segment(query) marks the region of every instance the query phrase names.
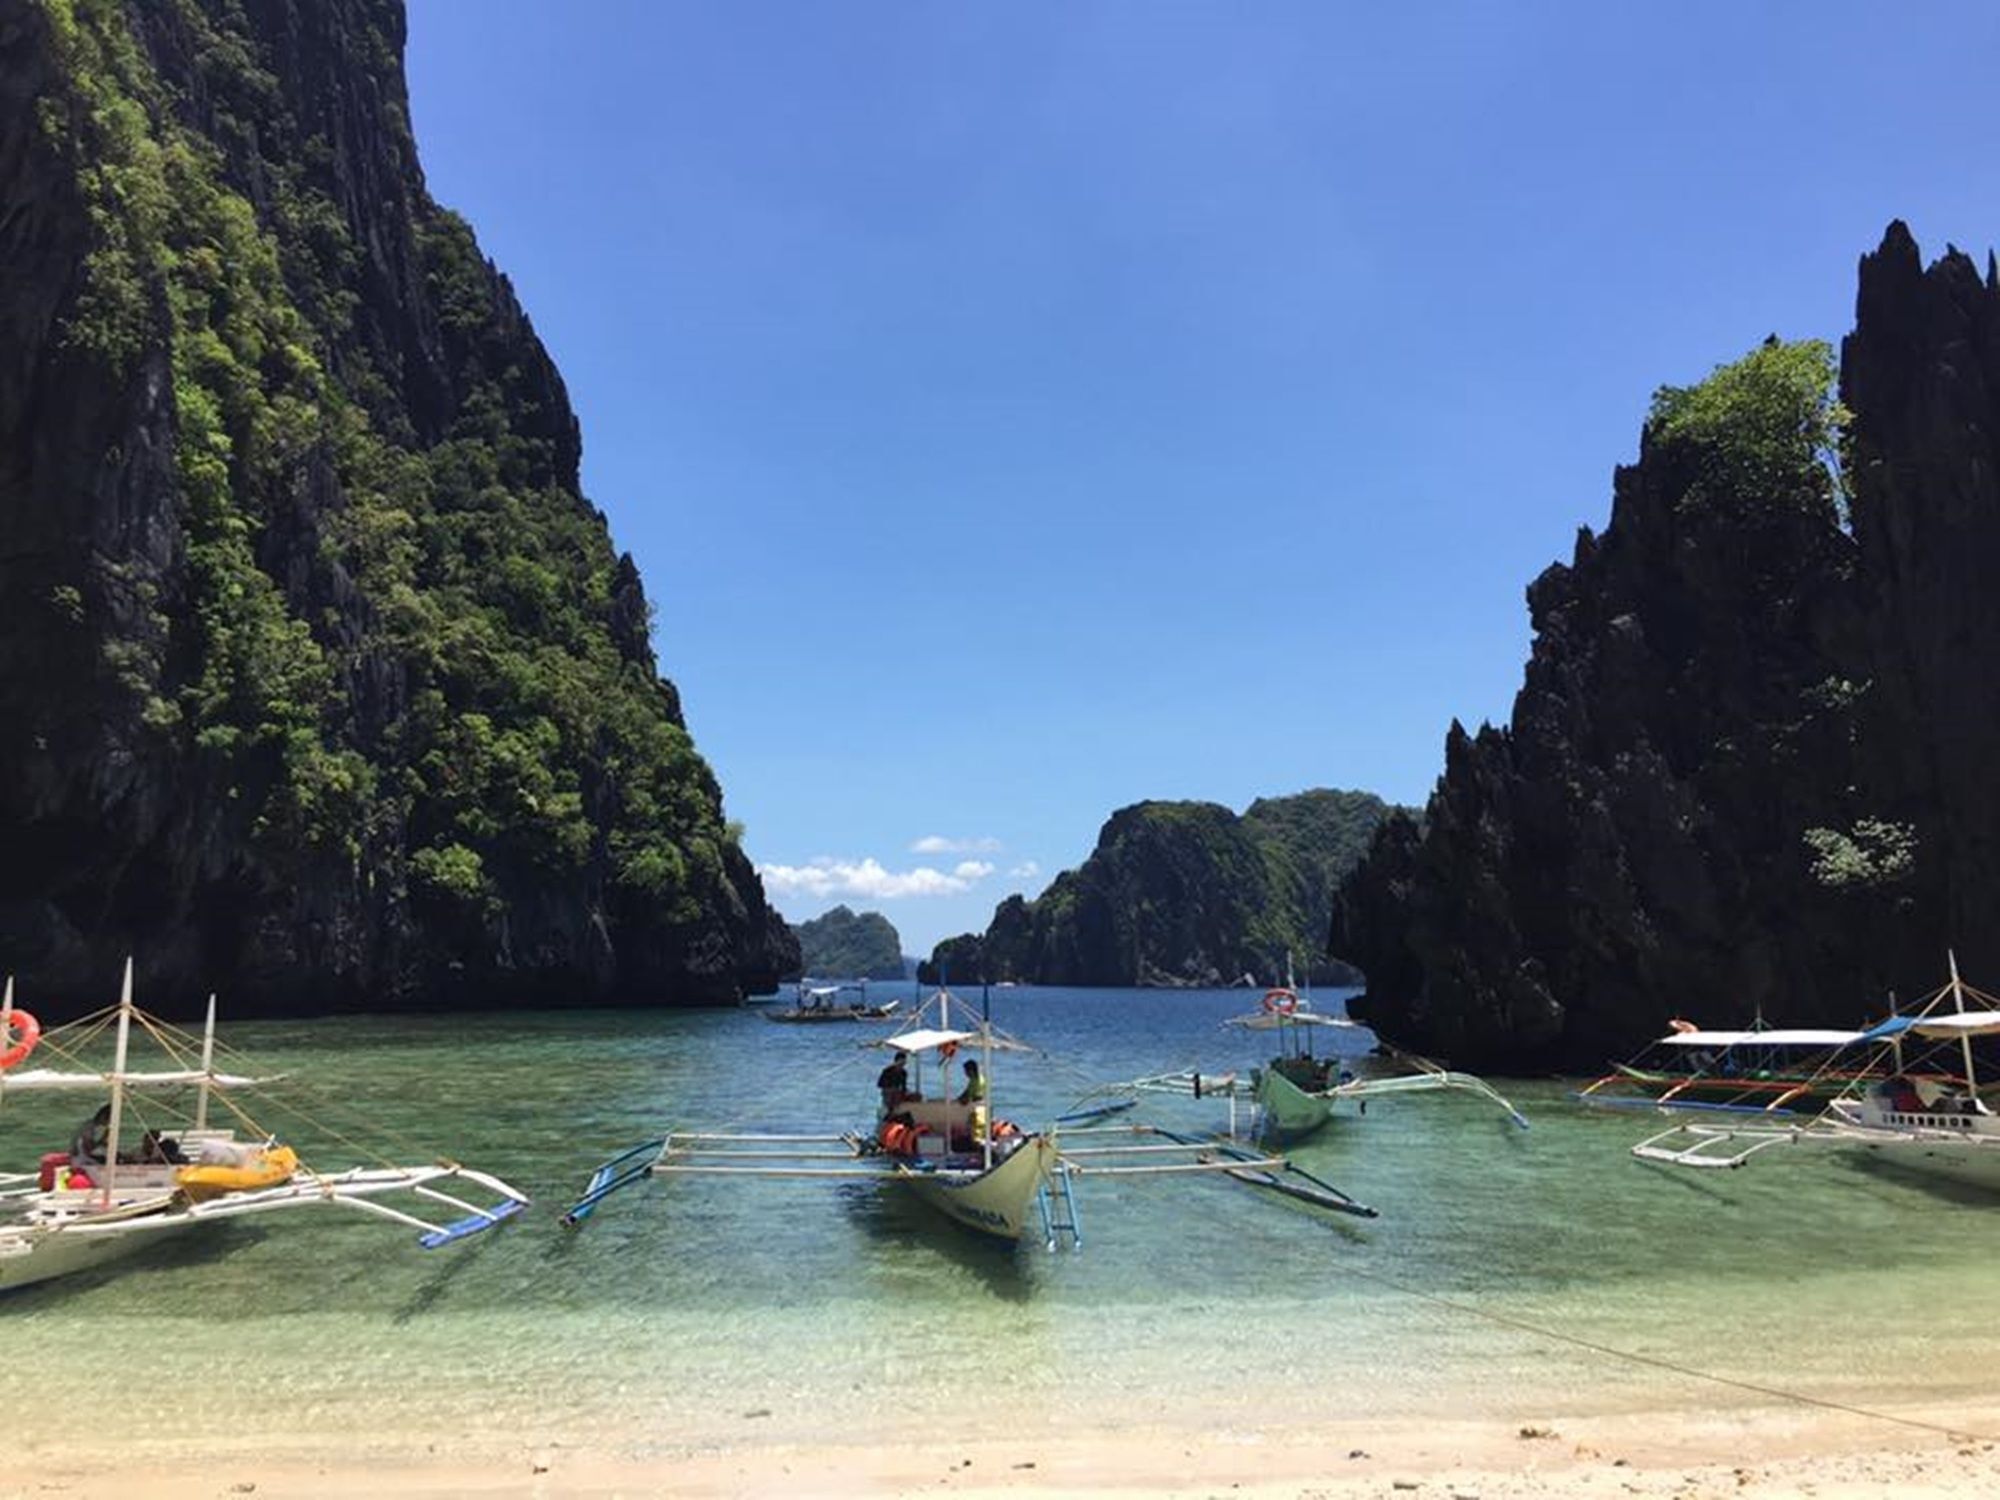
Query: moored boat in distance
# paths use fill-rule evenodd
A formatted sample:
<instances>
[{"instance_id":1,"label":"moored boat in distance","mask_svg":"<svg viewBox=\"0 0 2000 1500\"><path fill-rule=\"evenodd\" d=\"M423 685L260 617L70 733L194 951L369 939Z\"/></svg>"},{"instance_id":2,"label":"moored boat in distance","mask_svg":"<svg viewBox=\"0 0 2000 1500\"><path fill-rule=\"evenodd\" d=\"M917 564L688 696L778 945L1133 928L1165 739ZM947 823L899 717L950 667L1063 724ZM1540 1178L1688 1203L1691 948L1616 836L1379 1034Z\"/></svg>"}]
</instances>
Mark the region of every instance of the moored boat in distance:
<instances>
[{"instance_id":1,"label":"moored boat in distance","mask_svg":"<svg viewBox=\"0 0 2000 1500\"><path fill-rule=\"evenodd\" d=\"M497 1178L447 1161L408 1167L386 1164L323 1173L253 1123L244 1105L230 1097L228 1112L258 1132L246 1138L209 1124L211 1099L276 1085L282 1079L225 1072L217 1069L214 997L200 1038L137 1009L132 1000L132 964L127 960L119 1005L46 1033L15 1003L11 979L0 998L0 1054L0 1099L12 1093L77 1093L109 1096L65 1151L46 1151L33 1172L0 1173L0 1292L107 1265L204 1224L326 1205L350 1208L415 1231L424 1248L436 1248L491 1228L518 1213L529 1199ZM145 1072L128 1066L135 1024L164 1052L167 1067ZM116 1049L109 1069L91 1065L84 1053L112 1027ZM440 1222L382 1200L399 1194L415 1198L427 1213L441 1206L462 1216ZM130 1139L134 1113L159 1122ZM43 1048L59 1066L22 1066ZM476 1204L463 1196L469 1187L495 1202Z\"/></svg>"},{"instance_id":2,"label":"moored boat in distance","mask_svg":"<svg viewBox=\"0 0 2000 1500\"><path fill-rule=\"evenodd\" d=\"M762 1014L769 1021L793 1024L807 1024L894 1019L900 1008L900 1001L895 999L870 1005L866 998L866 986L864 982L811 986L800 983L795 1004L783 1009L765 1009ZM857 1002L843 1002L838 998L845 993L858 993L862 998Z\"/></svg>"},{"instance_id":3,"label":"moored boat in distance","mask_svg":"<svg viewBox=\"0 0 2000 1500\"><path fill-rule=\"evenodd\" d=\"M1137 1091L1226 1100L1230 1109L1229 1135L1238 1135L1237 1103L1247 1100L1254 1111L1247 1132L1273 1144L1295 1141L1317 1132L1339 1117L1343 1104L1364 1115L1370 1100L1418 1092L1455 1091L1476 1095L1499 1107L1514 1124L1526 1129L1527 1119L1485 1080L1377 1044L1395 1071L1357 1072L1337 1049L1321 1055L1314 1039L1364 1032L1351 1018L1319 1012L1289 984L1267 990L1257 1011L1224 1020L1228 1027L1276 1034L1276 1055L1245 1077L1234 1072L1204 1074L1189 1072L1150 1076L1128 1086Z\"/></svg>"}]
</instances>

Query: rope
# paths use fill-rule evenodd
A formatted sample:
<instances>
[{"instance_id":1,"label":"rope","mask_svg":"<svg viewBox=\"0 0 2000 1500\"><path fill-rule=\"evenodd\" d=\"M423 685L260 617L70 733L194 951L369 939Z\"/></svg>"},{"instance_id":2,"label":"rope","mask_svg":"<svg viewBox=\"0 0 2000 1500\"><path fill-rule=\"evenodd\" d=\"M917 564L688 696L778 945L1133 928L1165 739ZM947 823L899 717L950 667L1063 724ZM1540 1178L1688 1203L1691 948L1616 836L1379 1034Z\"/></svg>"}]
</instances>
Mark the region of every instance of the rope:
<instances>
[{"instance_id":1,"label":"rope","mask_svg":"<svg viewBox=\"0 0 2000 1500\"><path fill-rule=\"evenodd\" d=\"M1725 1375L1665 1358L1619 1347L1441 1296L1364 1268L1349 1268L1348 1274L1435 1307L1621 1361L1770 1398L1943 1435L1956 1441L2000 1442L1999 1438L1955 1427Z\"/></svg>"}]
</instances>

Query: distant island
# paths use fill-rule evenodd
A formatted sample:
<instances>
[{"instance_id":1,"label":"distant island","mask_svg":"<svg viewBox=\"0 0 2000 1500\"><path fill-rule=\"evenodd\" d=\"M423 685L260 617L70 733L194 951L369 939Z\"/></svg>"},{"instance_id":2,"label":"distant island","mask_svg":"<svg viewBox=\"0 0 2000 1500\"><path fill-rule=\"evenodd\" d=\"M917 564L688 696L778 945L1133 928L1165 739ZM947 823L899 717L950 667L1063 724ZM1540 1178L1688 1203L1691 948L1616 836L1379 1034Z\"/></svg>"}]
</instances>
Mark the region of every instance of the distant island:
<instances>
[{"instance_id":1,"label":"distant island","mask_svg":"<svg viewBox=\"0 0 2000 1500\"><path fill-rule=\"evenodd\" d=\"M795 979L804 976L838 979L900 980L907 976L899 932L884 915L876 912L857 913L839 904L821 916L792 926L800 946L801 964L782 978Z\"/></svg>"},{"instance_id":2,"label":"distant island","mask_svg":"<svg viewBox=\"0 0 2000 1500\"><path fill-rule=\"evenodd\" d=\"M1358 984L1358 970L1324 955L1324 936L1335 888L1395 809L1371 793L1314 789L1294 796L1257 800L1241 816L1218 804L1195 801L1147 801L1116 811L1102 828L1094 853L1077 869L1061 873L1035 901L1012 895L1000 904L984 934L967 933L938 944L919 975L928 982L1014 981L1049 985L1203 987L1282 980L1289 958L1298 979L1323 984Z\"/></svg>"},{"instance_id":3,"label":"distant island","mask_svg":"<svg viewBox=\"0 0 2000 1500\"><path fill-rule=\"evenodd\" d=\"M1422 822L1393 819L1339 893L1330 948L1367 970L1369 992L1355 1009L1392 1040L1479 1070L1596 1069L1681 1016L1715 1026L1853 1024L1940 980L1950 946L1968 977L2000 975L2000 776L2000 587L2000 271L1952 250L1927 268L1906 226L1896 222L1860 267L1856 322L1836 361L1827 344L1768 342L1693 386L1661 388L1641 433L1638 462L1616 471L1609 526L1579 533L1571 561L1550 566L1528 589L1534 644L1509 725L1449 728L1443 775Z\"/></svg>"}]
</instances>

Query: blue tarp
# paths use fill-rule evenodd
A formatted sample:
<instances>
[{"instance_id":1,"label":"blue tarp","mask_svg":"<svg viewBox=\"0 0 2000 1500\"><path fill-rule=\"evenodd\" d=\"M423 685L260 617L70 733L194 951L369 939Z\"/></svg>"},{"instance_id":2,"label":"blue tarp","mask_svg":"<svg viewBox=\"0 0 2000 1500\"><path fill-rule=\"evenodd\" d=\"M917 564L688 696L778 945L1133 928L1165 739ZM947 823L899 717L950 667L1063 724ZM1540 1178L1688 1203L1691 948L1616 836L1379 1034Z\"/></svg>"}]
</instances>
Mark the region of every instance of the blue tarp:
<instances>
[{"instance_id":1,"label":"blue tarp","mask_svg":"<svg viewBox=\"0 0 2000 1500\"><path fill-rule=\"evenodd\" d=\"M1861 1033L1860 1041L1867 1042L1888 1040L1900 1035L1916 1024L1916 1017L1903 1016L1891 1018Z\"/></svg>"}]
</instances>

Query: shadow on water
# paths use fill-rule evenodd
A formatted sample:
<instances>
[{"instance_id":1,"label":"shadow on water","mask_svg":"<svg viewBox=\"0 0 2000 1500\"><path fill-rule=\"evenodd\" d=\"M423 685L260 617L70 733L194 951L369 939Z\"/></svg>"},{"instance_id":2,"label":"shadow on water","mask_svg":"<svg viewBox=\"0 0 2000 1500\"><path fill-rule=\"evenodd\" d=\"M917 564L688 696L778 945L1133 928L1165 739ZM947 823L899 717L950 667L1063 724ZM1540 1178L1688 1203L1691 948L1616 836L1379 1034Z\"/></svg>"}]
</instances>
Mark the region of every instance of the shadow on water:
<instances>
[{"instance_id":1,"label":"shadow on water","mask_svg":"<svg viewBox=\"0 0 2000 1500\"><path fill-rule=\"evenodd\" d=\"M1871 1154L1846 1156L1840 1164L1857 1181L1919 1189L1927 1196L1958 1206L1991 1209L2000 1204L2000 1195L1993 1189L1942 1175L1888 1156Z\"/></svg>"},{"instance_id":2,"label":"shadow on water","mask_svg":"<svg viewBox=\"0 0 2000 1500\"><path fill-rule=\"evenodd\" d=\"M400 1327L431 1311L444 1297L453 1284L479 1263L489 1247L492 1230L488 1230L466 1244L453 1246L393 1312L391 1321Z\"/></svg>"},{"instance_id":3,"label":"shadow on water","mask_svg":"<svg viewBox=\"0 0 2000 1500\"><path fill-rule=\"evenodd\" d=\"M269 1231L253 1225L212 1223L166 1234L160 1242L92 1269L0 1293L0 1311L25 1314L51 1308L122 1283L142 1283L160 1275L179 1271L197 1275L264 1241ZM153 1311L156 1305L148 1298L123 1311Z\"/></svg>"},{"instance_id":4,"label":"shadow on water","mask_svg":"<svg viewBox=\"0 0 2000 1500\"><path fill-rule=\"evenodd\" d=\"M898 1256L940 1258L973 1275L991 1295L1004 1300L1021 1301L1032 1295L1033 1284L1021 1257L1044 1252L1033 1228L1017 1246L961 1228L892 1183L848 1182L836 1189L841 1212L873 1246Z\"/></svg>"},{"instance_id":5,"label":"shadow on water","mask_svg":"<svg viewBox=\"0 0 2000 1500\"><path fill-rule=\"evenodd\" d=\"M1704 1178L1698 1177L1692 1170L1634 1157L1633 1163L1657 1181L1671 1183L1682 1190L1713 1201L1734 1206L1741 1203L1742 1199L1719 1189Z\"/></svg>"}]
</instances>

